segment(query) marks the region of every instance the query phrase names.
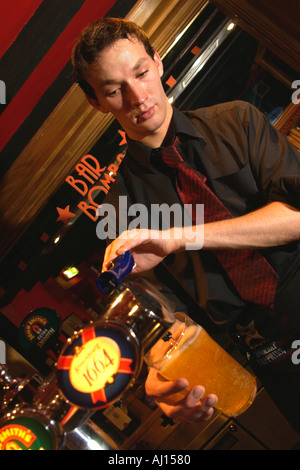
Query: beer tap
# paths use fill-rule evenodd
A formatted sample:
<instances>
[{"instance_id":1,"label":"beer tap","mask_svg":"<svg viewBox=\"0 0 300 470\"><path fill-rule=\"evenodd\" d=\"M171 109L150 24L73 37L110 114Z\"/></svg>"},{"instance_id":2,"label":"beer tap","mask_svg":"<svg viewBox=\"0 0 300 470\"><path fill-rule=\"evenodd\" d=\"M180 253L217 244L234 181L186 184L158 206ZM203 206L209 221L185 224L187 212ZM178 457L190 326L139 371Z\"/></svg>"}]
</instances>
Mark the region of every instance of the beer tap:
<instances>
[{"instance_id":1,"label":"beer tap","mask_svg":"<svg viewBox=\"0 0 300 470\"><path fill-rule=\"evenodd\" d=\"M8 448L31 449L63 449L67 448L102 449L115 449L117 445L89 419L94 412L108 407L118 401L133 385L141 371L144 355L158 340L164 336L174 322L173 308L170 302L151 284L143 279L124 280L133 269L134 261L130 253L126 252L115 260L109 270L100 274L97 280L97 287L106 297L103 301L103 315L89 325L81 329L68 339L63 347L54 370L35 391L34 396L23 396L18 405L10 399L11 406L6 406L6 414L0 418L0 449ZM6 375L3 371L2 378Z\"/></svg>"},{"instance_id":2,"label":"beer tap","mask_svg":"<svg viewBox=\"0 0 300 470\"><path fill-rule=\"evenodd\" d=\"M42 382L42 378L38 374L34 374L32 377L14 378L10 373L8 369L5 365L0 365L0 417L8 411L20 406L25 402L30 403L32 402L37 391Z\"/></svg>"},{"instance_id":3,"label":"beer tap","mask_svg":"<svg viewBox=\"0 0 300 470\"><path fill-rule=\"evenodd\" d=\"M118 400L132 385L136 379L143 363L144 353L148 351L156 341L164 335L174 322L174 317L171 304L154 286L144 279L140 278L124 281L125 277L131 272L135 262L130 252L126 252L117 258L109 270L101 273L97 280L98 289L107 296L103 303L103 315L89 326L81 330L68 340L62 351L57 364L57 375L59 387L66 399L76 406L95 411L109 406Z\"/></svg>"}]
</instances>

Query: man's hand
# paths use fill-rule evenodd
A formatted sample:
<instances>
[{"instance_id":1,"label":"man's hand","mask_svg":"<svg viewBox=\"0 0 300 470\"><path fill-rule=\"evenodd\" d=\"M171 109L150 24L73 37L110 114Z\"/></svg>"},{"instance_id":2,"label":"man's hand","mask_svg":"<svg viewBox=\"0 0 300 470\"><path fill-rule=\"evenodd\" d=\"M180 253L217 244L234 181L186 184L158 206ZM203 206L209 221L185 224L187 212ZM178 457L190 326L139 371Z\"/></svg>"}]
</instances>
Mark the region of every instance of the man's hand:
<instances>
[{"instance_id":1,"label":"man's hand","mask_svg":"<svg viewBox=\"0 0 300 470\"><path fill-rule=\"evenodd\" d=\"M104 272L108 268L111 262L119 255L127 251L130 251L135 261L135 268L133 269L133 273L140 273L152 269L157 265L169 254L184 249L184 244L182 239L176 229L172 229L164 231L141 229L135 229L133 230L123 232L118 238L110 243L106 249L102 269Z\"/></svg>"},{"instance_id":2,"label":"man's hand","mask_svg":"<svg viewBox=\"0 0 300 470\"><path fill-rule=\"evenodd\" d=\"M179 379L175 381L167 381L163 379L157 370L150 368L145 386L146 392L150 396L152 396L165 415L172 419L179 419L185 422L195 422L208 421L212 416L214 411L213 408L217 402L217 397L214 395L209 395L202 400L201 399L205 392L204 387L198 385L188 392L185 392L189 382L185 379Z\"/></svg>"}]
</instances>

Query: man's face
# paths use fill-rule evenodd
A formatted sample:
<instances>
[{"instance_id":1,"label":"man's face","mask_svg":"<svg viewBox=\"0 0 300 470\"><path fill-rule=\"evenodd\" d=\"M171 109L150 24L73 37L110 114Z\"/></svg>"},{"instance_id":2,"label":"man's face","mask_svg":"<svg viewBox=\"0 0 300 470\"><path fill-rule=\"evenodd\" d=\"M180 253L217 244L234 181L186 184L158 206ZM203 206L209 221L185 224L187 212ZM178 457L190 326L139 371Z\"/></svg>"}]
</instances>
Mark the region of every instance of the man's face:
<instances>
[{"instance_id":1,"label":"man's face","mask_svg":"<svg viewBox=\"0 0 300 470\"><path fill-rule=\"evenodd\" d=\"M126 39L120 39L99 53L98 57L91 66L85 78L93 89L97 100L89 100L97 109L103 112L111 112L116 118L130 138L143 142L150 146L155 147L160 145L167 131L172 115L172 109L165 94L161 81L163 70L162 63L157 53L155 53L154 60L148 55L142 43L133 38L132 40Z\"/></svg>"}]
</instances>

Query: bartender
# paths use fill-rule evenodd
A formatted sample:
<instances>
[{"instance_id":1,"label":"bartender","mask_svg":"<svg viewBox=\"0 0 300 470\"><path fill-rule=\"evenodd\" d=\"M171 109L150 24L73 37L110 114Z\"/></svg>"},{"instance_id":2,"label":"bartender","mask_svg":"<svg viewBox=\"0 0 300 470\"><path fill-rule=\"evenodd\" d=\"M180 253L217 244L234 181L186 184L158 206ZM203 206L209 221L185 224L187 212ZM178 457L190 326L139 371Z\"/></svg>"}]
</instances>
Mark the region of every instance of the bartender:
<instances>
[{"instance_id":1,"label":"bartender","mask_svg":"<svg viewBox=\"0 0 300 470\"><path fill-rule=\"evenodd\" d=\"M136 264L134 273L143 273L166 261L170 270L177 274L217 331L229 331L250 354L252 367L282 412L299 433L300 426L300 368L292 362L293 343L300 338L300 156L288 141L270 125L266 118L253 106L244 102L232 102L193 111L180 112L169 103L162 85L163 65L158 53L153 50L145 33L135 24L121 19L105 18L85 28L79 37L73 52L74 79L83 89L90 103L100 112L113 114L127 134L128 149L116 179L104 202L113 204L118 214L119 196L126 196L129 208L134 203L143 204L150 212L154 204L204 204L204 223L194 220L189 233L178 226L165 228L148 226L127 231L113 241L106 250L103 269L120 253L130 249ZM155 371L150 371L145 388L168 416L191 422L210 418L217 398L211 395L202 400L204 390L200 383L178 402L173 400L174 393L185 390L188 384L184 377L172 382L162 382ZM203 244L191 247L190 238L204 229Z\"/></svg>"}]
</instances>

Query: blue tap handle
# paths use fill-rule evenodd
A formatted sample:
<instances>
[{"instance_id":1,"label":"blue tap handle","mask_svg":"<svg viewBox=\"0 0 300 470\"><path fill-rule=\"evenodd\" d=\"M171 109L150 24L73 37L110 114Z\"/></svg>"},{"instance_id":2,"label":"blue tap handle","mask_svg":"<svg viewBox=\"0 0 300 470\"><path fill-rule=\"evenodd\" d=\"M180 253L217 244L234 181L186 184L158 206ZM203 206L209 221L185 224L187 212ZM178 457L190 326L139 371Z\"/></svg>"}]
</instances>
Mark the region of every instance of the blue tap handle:
<instances>
[{"instance_id":1,"label":"blue tap handle","mask_svg":"<svg viewBox=\"0 0 300 470\"><path fill-rule=\"evenodd\" d=\"M134 261L133 257L129 251L127 251L116 258L112 263L110 269L101 273L97 279L97 286L102 293L108 294L117 287L126 276L130 274L134 266Z\"/></svg>"}]
</instances>

